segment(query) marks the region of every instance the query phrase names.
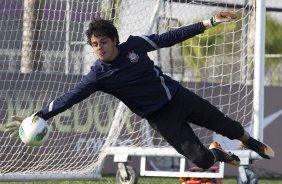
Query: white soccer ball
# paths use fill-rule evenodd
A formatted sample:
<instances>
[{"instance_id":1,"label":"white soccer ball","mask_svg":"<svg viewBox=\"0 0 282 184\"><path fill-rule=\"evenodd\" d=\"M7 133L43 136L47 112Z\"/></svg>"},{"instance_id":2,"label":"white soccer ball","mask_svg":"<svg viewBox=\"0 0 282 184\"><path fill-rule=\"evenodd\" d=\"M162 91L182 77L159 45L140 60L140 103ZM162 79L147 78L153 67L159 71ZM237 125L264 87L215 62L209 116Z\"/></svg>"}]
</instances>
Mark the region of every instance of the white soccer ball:
<instances>
[{"instance_id":1,"label":"white soccer ball","mask_svg":"<svg viewBox=\"0 0 282 184\"><path fill-rule=\"evenodd\" d=\"M22 122L19 129L19 135L21 140L26 144L30 146L39 146L43 144L48 138L49 134L49 131L47 121L46 122L43 118L36 116L30 116L26 118L22 121Z\"/></svg>"}]
</instances>

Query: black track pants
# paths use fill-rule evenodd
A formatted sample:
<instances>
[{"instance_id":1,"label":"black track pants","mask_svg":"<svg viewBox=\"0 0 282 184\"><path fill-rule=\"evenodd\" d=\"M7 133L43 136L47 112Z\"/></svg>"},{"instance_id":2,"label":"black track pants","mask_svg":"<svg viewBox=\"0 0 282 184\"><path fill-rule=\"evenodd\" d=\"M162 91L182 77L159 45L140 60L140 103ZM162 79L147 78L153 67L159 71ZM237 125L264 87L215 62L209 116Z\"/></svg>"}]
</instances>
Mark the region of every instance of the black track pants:
<instances>
[{"instance_id":1,"label":"black track pants","mask_svg":"<svg viewBox=\"0 0 282 184\"><path fill-rule=\"evenodd\" d=\"M242 137L244 133L244 130L240 123L227 117L220 111L206 100L195 94L184 87L180 87L177 93L171 101L162 109L146 118L151 126L163 136L165 140L181 154L188 158L199 167L206 169L210 167L214 164L214 157L210 150L205 147L200 141L188 123L192 123L206 128L231 139L238 139Z\"/></svg>"}]
</instances>

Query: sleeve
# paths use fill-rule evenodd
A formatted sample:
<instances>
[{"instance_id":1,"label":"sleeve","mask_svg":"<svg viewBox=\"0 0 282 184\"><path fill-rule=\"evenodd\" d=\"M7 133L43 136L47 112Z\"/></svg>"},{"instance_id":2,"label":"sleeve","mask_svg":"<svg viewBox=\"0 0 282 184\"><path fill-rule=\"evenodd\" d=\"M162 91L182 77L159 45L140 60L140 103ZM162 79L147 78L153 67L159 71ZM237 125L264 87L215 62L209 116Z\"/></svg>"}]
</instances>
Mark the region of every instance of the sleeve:
<instances>
[{"instance_id":1,"label":"sleeve","mask_svg":"<svg viewBox=\"0 0 282 184\"><path fill-rule=\"evenodd\" d=\"M172 31L169 31L159 35L158 34L154 34L147 36L139 36L143 39L148 43L141 45L146 52L148 52L159 49L160 48L173 46L174 45L190 38L194 37L194 36L204 32L205 28L202 22L198 23L181 27Z\"/></svg>"},{"instance_id":2,"label":"sleeve","mask_svg":"<svg viewBox=\"0 0 282 184\"><path fill-rule=\"evenodd\" d=\"M90 72L90 73L83 77L81 81L71 90L53 101L46 107L37 113L40 116L44 119L47 120L52 117L66 110L76 104L82 101L88 97L93 93L98 90L97 85L96 78L93 71Z\"/></svg>"}]
</instances>

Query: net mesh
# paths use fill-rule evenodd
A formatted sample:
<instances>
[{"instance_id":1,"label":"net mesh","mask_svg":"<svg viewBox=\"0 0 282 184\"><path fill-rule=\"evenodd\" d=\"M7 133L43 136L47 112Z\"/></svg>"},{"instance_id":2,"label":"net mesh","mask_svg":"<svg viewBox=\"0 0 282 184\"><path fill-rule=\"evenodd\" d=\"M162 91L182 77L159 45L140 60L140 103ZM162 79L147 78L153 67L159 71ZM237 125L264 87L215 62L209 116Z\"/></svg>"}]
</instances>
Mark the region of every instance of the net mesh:
<instances>
[{"instance_id":1,"label":"net mesh","mask_svg":"<svg viewBox=\"0 0 282 184\"><path fill-rule=\"evenodd\" d=\"M46 106L53 100L71 89L90 69L96 59L91 47L87 45L84 33L90 20L97 16L113 20L119 32L121 42L125 41L129 35L144 35L152 33L161 33L185 25L208 19L218 11L234 11L239 17L235 22L223 24L209 30L202 34L174 46L149 53L149 55L164 72L181 82L184 86L208 100L223 112L232 118L241 122L244 127L249 127L252 121L253 83L254 13L254 5L252 1L241 0L223 1L191 1L173 0L169 1L135 0L126 1L122 0L75 0L71 1L59 0L32 0L28 1L16 0L2 0L0 7L0 101L1 141L0 174L29 173L49 173L68 172L72 173L96 171L107 154L104 149L110 146L149 147L170 147L155 131L149 127L145 120L135 115L122 105L116 98L98 91L87 99L50 120L50 137L44 145L38 148L25 146L20 140L12 139L4 131L5 124L11 121L11 115L27 116ZM207 146L214 138L213 133L205 129L191 125L202 142ZM119 125L112 128L114 121Z\"/></svg>"}]
</instances>

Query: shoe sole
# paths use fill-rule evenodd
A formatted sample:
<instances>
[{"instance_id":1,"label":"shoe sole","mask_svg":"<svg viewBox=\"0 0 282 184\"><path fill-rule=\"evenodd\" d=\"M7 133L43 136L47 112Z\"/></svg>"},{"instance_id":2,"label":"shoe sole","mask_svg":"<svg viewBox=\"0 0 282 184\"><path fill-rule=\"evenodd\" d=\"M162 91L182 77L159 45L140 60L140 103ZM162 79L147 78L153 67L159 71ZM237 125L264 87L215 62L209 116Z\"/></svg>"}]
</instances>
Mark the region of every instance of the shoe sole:
<instances>
[{"instance_id":1,"label":"shoe sole","mask_svg":"<svg viewBox=\"0 0 282 184\"><path fill-rule=\"evenodd\" d=\"M214 144L212 143L209 148L210 149L216 149L222 152L224 152L222 153L226 156L224 157L229 157L229 160L231 161L227 161L224 163L226 163L233 166L240 166L240 161L239 157L234 154L230 153L230 154L223 150L220 146L216 145L212 145Z\"/></svg>"}]
</instances>

